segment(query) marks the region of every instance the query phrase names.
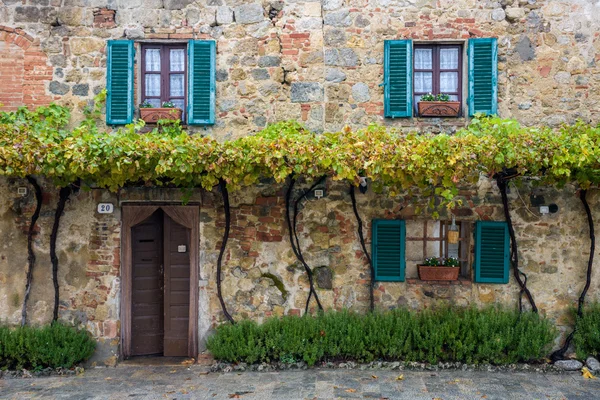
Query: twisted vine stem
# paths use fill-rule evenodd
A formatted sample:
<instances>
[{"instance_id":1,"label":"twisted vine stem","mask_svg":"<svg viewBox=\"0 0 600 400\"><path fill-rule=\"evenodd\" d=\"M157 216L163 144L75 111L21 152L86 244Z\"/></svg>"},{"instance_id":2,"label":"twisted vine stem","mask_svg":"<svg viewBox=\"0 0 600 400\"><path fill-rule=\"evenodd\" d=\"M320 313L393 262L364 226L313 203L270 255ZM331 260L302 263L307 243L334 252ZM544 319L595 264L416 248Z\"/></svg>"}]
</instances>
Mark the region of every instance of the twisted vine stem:
<instances>
[{"instance_id":1,"label":"twisted vine stem","mask_svg":"<svg viewBox=\"0 0 600 400\"><path fill-rule=\"evenodd\" d=\"M349 192L351 199L354 213L356 217L358 225L357 229L360 242L363 252L365 255L369 264L370 272L369 296L370 304L370 311L373 312L374 310L374 292L375 274L373 264L370 255L367 250L363 233L363 223L358 211L355 194L355 187L351 182Z\"/></svg>"},{"instance_id":2,"label":"twisted vine stem","mask_svg":"<svg viewBox=\"0 0 600 400\"><path fill-rule=\"evenodd\" d=\"M523 306L522 302L523 294L525 294L529 302L534 313L538 313L538 309L530 292L526 285L527 283L527 275L519 270L518 250L515 232L513 226L508 202L507 191L507 177L502 174L499 174L495 176L501 195L505 217L508 226L511 243L511 253L510 255L515 279L520 286L519 301L519 309L521 313L523 310ZM520 278L523 276L524 280Z\"/></svg>"},{"instance_id":3,"label":"twisted vine stem","mask_svg":"<svg viewBox=\"0 0 600 400\"><path fill-rule=\"evenodd\" d=\"M221 278L222 262L228 239L231 225L230 206L226 181L220 178L219 185L223 200L225 217L225 230L217 262L217 269L216 273L217 277L217 293L224 315L231 324L235 324L235 321L228 311L222 296L221 283Z\"/></svg>"},{"instance_id":4,"label":"twisted vine stem","mask_svg":"<svg viewBox=\"0 0 600 400\"><path fill-rule=\"evenodd\" d=\"M306 191L294 202L293 211L293 224L290 214L290 209L292 192L296 181L291 175L290 180L286 194L286 218L292 249L298 260L301 262L305 269L309 282L309 295L306 302L305 310L305 314L308 313L309 306L312 295L315 297L319 310L324 310L314 286L314 282L312 270L306 262L301 251L300 244L296 229L298 212L298 206L301 200L305 198L314 188L323 182L327 178L323 176Z\"/></svg>"},{"instance_id":5,"label":"twisted vine stem","mask_svg":"<svg viewBox=\"0 0 600 400\"><path fill-rule=\"evenodd\" d=\"M53 226L50 237L50 255L52 266L52 272L54 288L54 298L53 321L58 321L58 312L60 295L59 291L60 291L58 280L58 273L59 261L56 252L56 245L61 217L64 211L65 206L72 192L72 185L62 187L59 191L59 198L55 214Z\"/></svg>"},{"instance_id":6,"label":"twisted vine stem","mask_svg":"<svg viewBox=\"0 0 600 400\"><path fill-rule=\"evenodd\" d=\"M30 294L33 274L36 258L33 248L33 237L35 229L35 225L39 217L42 204L42 189L33 176L27 176L26 178L29 183L33 186L36 200L36 207L32 216L27 236L28 244L27 242L28 256L28 269L26 277L26 287L24 296L21 317L21 326L25 325L27 321L27 305Z\"/></svg>"},{"instance_id":7,"label":"twisted vine stem","mask_svg":"<svg viewBox=\"0 0 600 400\"><path fill-rule=\"evenodd\" d=\"M585 210L589 227L590 247L590 252L587 269L586 278L586 283L578 300L577 316L581 317L583 313L583 308L585 301L585 297L591 284L592 269L595 249L595 235L593 218L591 212L586 196L587 194L587 190L581 190L579 196ZM564 356L570 345L577 329L577 319L576 321L573 330L567 337L562 347L551 354L551 361L557 361L565 358Z\"/></svg>"}]
</instances>

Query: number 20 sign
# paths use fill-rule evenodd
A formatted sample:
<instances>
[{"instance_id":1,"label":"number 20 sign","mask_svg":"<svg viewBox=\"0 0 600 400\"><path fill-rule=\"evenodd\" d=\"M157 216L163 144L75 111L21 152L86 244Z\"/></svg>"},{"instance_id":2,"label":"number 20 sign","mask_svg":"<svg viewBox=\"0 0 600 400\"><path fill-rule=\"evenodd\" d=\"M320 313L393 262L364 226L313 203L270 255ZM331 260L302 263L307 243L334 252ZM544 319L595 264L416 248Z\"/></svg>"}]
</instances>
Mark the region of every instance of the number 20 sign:
<instances>
[{"instance_id":1,"label":"number 20 sign","mask_svg":"<svg viewBox=\"0 0 600 400\"><path fill-rule=\"evenodd\" d=\"M98 213L103 214L112 214L114 211L114 205L111 203L99 203L97 209Z\"/></svg>"}]
</instances>

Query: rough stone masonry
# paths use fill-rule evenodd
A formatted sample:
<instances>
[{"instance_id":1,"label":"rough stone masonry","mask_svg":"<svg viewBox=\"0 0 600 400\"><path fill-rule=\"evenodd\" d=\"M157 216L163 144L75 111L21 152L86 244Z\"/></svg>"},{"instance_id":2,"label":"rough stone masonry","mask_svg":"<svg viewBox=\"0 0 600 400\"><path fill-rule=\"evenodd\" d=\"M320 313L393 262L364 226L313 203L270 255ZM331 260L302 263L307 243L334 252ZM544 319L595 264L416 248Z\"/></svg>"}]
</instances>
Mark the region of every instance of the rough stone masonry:
<instances>
[{"instance_id":1,"label":"rough stone masonry","mask_svg":"<svg viewBox=\"0 0 600 400\"><path fill-rule=\"evenodd\" d=\"M554 127L579 120L599 122L600 80L600 3L582 0L482 0L342 0L267 2L232 0L108 0L4 0L0 5L0 102L10 111L21 105L36 106L54 101L73 107L75 120L106 85L106 41L112 39L171 42L208 38L217 42L217 67L216 124L195 130L223 141L250 134L275 121L296 119L316 132L362 127L374 122L396 128L426 132L452 132L468 123L468 119L383 119L383 42L388 39L411 38L415 41L463 43L468 38L497 37L499 46L499 114L527 125L544 124ZM182 200L180 190L141 188L112 193L102 190L78 193L67 205L58 239L59 275L61 290L60 319L85 326L100 342L97 360L111 364L119 357L120 327L121 203L132 201L149 203ZM232 194L232 230L223 268L223 296L235 319L252 318L260 321L269 316L302 313L308 292L307 278L290 248L284 210L284 186L268 183ZM521 264L539 309L564 329L572 323L568 308L574 306L583 286L589 242L585 214L573 188L540 188L511 186L510 202L520 248ZM299 216L299 237L308 264L316 271L319 295L325 308L367 310L369 271L357 237L356 225L346 185L327 181L324 200L307 200ZM498 303L515 307L519 288L512 279L508 285L477 284L466 278L451 284L428 284L417 279L416 264L423 258L423 246L407 245L406 283L379 282L375 287L376 306L383 309L404 306L419 309L443 302L461 305ZM28 186L24 180L0 179L0 320L18 324L25 285L27 228L34 205L33 195L19 196L16 188ZM215 325L224 320L216 295L216 261L225 223L220 193L196 190L191 200L200 204L200 314L197 319L201 342ZM38 262L34 274L30 310L32 323L41 324L51 320L53 296L48 242L59 190L44 181L44 203L34 239ZM427 212L416 215L415 208L428 200L369 192L357 197L369 249L372 218L404 218L410 235L421 236L424 222L431 233L436 223ZM465 227L477 220L504 220L498 190L492 182L482 178L477 186L462 190L463 205L454 212ZM559 206L559 213L541 216L528 199L534 193ZM111 202L117 206L114 214L100 215L96 211L97 202ZM599 299L600 282L595 271L589 298ZM595 221L599 221L597 192L588 195ZM300 182L299 191L313 182Z\"/></svg>"}]
</instances>

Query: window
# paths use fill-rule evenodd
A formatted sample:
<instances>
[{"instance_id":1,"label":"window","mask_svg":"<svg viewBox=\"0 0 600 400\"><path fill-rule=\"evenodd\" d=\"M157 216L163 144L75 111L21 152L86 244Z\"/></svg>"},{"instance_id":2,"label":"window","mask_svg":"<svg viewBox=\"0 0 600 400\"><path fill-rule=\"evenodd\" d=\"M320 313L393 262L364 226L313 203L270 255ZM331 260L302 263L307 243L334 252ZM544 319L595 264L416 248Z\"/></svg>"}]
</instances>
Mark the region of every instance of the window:
<instances>
[{"instance_id":1,"label":"window","mask_svg":"<svg viewBox=\"0 0 600 400\"><path fill-rule=\"evenodd\" d=\"M421 96L428 93L436 95L441 93L450 95L450 101L462 101L462 46L458 45L414 45L414 65L413 63L414 78L413 86L414 90L414 105L416 113L417 104Z\"/></svg>"},{"instance_id":2,"label":"window","mask_svg":"<svg viewBox=\"0 0 600 400\"><path fill-rule=\"evenodd\" d=\"M450 45L435 43L427 45L413 45L412 39L384 41L384 116L391 118L409 118L416 114L416 105L421 95L429 92L450 94L452 98L462 102L462 80L465 73L462 69L462 57L463 49L461 45ZM469 117L476 113L497 114L497 38L479 38L468 40L468 76L464 76L468 79L468 97L466 103Z\"/></svg>"},{"instance_id":3,"label":"window","mask_svg":"<svg viewBox=\"0 0 600 400\"><path fill-rule=\"evenodd\" d=\"M140 47L141 56L136 63L141 64L139 82L141 97L136 99L134 92L135 57L134 42L130 40L110 40L107 49L107 103L106 122L110 125L121 125L131 123L134 116L134 102L142 103L146 101L159 108L166 100L172 102L184 111L184 120L190 125L209 125L215 122L216 73L215 69L216 55L216 42L208 40L191 40L187 43L171 44L145 44Z\"/></svg>"},{"instance_id":4,"label":"window","mask_svg":"<svg viewBox=\"0 0 600 400\"><path fill-rule=\"evenodd\" d=\"M470 244L469 241L471 226L469 223L456 222L459 234L458 243L454 244L448 243L448 237L447 233L451 224L449 221L431 221L414 220L407 222L406 249L406 258L409 265L407 267L407 277L412 278L417 277L417 265L422 264L425 258L434 257L440 257L444 258L453 257L459 259L461 268L460 275L464 277L470 277L469 264L468 260Z\"/></svg>"},{"instance_id":5,"label":"window","mask_svg":"<svg viewBox=\"0 0 600 400\"><path fill-rule=\"evenodd\" d=\"M185 121L185 117L187 90L187 67L186 45L142 45L142 77L141 81L142 94L141 103L148 102L154 107L161 107L164 102L171 102L178 108L184 110L183 117Z\"/></svg>"}]
</instances>

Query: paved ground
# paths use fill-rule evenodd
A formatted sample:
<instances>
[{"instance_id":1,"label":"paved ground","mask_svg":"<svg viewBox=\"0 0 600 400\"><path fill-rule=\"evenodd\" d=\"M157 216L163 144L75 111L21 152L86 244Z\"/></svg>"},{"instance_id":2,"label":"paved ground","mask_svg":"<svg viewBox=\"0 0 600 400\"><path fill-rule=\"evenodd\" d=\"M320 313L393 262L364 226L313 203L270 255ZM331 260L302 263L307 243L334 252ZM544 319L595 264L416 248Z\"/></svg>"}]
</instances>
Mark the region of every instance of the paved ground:
<instances>
[{"instance_id":1,"label":"paved ground","mask_svg":"<svg viewBox=\"0 0 600 400\"><path fill-rule=\"evenodd\" d=\"M447 371L438 372L334 370L320 369L278 372L206 373L206 367L164 366L120 366L116 368L87 370L83 375L72 377L57 377L26 379L0 379L0 399L54 398L59 399L123 399L127 398L152 399L224 399L237 398L245 400L363 398L386 399L441 399L445 400L456 399L600 399L600 379L586 380L578 373L560 374ZM397 379L403 373L403 380Z\"/></svg>"}]
</instances>

